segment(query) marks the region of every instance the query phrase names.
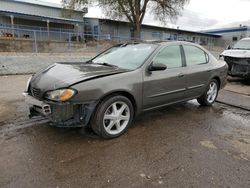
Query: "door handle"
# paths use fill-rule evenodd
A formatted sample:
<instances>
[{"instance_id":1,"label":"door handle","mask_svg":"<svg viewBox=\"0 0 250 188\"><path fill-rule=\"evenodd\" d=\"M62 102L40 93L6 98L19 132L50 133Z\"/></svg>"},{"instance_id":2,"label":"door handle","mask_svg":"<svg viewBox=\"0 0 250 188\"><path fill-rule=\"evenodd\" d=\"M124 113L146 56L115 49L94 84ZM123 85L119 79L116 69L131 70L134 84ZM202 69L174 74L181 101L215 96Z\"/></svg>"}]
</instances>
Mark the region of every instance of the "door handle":
<instances>
[{"instance_id":1,"label":"door handle","mask_svg":"<svg viewBox=\"0 0 250 188\"><path fill-rule=\"evenodd\" d=\"M186 76L182 73L181 73L177 76L179 77L181 77L179 78Z\"/></svg>"}]
</instances>

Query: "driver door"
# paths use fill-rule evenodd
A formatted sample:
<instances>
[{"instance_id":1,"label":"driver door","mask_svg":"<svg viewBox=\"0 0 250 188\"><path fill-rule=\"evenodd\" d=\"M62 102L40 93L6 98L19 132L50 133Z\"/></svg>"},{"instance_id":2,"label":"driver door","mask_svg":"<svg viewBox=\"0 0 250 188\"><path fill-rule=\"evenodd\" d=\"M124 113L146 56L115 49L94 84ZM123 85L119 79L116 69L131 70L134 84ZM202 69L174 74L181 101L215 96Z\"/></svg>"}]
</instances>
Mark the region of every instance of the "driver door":
<instances>
[{"instance_id":1,"label":"driver door","mask_svg":"<svg viewBox=\"0 0 250 188\"><path fill-rule=\"evenodd\" d=\"M171 46L166 46L161 49L157 55L153 58L152 64L157 63L165 64L167 67L167 69L163 71L150 71L146 70L144 75L143 94L143 106L144 110L148 110L153 108L162 106L179 101L183 100L185 95L186 85L186 80L184 73L183 74L184 68L183 69L184 63L180 45L169 45Z\"/></svg>"}]
</instances>

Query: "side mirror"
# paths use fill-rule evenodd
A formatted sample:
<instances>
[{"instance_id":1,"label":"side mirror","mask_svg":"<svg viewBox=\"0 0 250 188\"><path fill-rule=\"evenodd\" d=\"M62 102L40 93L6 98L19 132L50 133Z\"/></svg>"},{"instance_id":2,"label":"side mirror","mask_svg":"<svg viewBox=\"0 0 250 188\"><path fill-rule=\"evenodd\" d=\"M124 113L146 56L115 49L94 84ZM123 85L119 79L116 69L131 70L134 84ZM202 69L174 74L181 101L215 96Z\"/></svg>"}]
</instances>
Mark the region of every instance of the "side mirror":
<instances>
[{"instance_id":1,"label":"side mirror","mask_svg":"<svg viewBox=\"0 0 250 188\"><path fill-rule=\"evenodd\" d=\"M162 71L167 69L167 66L165 64L159 63L152 63L148 68L149 71Z\"/></svg>"},{"instance_id":2,"label":"side mirror","mask_svg":"<svg viewBox=\"0 0 250 188\"><path fill-rule=\"evenodd\" d=\"M225 49L229 50L232 49L232 48L229 44L228 47Z\"/></svg>"}]
</instances>

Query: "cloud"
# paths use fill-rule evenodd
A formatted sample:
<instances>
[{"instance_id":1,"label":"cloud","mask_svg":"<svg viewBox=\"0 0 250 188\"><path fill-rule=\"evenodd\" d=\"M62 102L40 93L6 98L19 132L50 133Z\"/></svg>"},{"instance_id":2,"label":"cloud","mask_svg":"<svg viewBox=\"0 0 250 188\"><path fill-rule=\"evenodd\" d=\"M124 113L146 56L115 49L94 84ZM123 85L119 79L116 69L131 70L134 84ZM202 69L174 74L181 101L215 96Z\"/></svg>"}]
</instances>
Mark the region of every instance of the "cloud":
<instances>
[{"instance_id":1,"label":"cloud","mask_svg":"<svg viewBox=\"0 0 250 188\"><path fill-rule=\"evenodd\" d=\"M176 25L177 25L181 28L191 30L201 30L201 29L213 27L214 25L218 24L219 21L217 19L206 17L206 16L196 12L189 10L184 10L182 16L180 16L175 24Z\"/></svg>"},{"instance_id":2,"label":"cloud","mask_svg":"<svg viewBox=\"0 0 250 188\"><path fill-rule=\"evenodd\" d=\"M153 15L149 13L146 14L145 18L143 23L153 25L160 26L164 26L172 28L179 26L180 29L184 29L196 31L216 28L236 26L243 25L250 25L250 22L248 14L250 5L250 0L191 0L189 4L184 7L186 8L182 11L182 15L178 17L178 19L174 22L167 18L166 24L162 23L159 21L155 20ZM105 16L99 7L90 7L87 16L91 17L95 17L104 18ZM61 0L46 0L46 1L59 3Z\"/></svg>"},{"instance_id":3,"label":"cloud","mask_svg":"<svg viewBox=\"0 0 250 188\"><path fill-rule=\"evenodd\" d=\"M239 27L240 25L243 26L249 26L250 24L250 20L246 20L248 21L241 21L233 22L225 24L221 24L221 23L215 25L212 29L215 28L221 28L224 27L222 28L227 27Z\"/></svg>"},{"instance_id":4,"label":"cloud","mask_svg":"<svg viewBox=\"0 0 250 188\"><path fill-rule=\"evenodd\" d=\"M182 15L178 17L175 21L171 21L171 19L166 18L166 24L163 23L157 20L155 20L153 16L148 14L146 15L143 23L146 24L154 25L159 26L164 26L172 28L176 28L178 27L181 29L188 30L197 31L205 29L208 29L218 24L220 22L216 19L212 18L210 18L202 14L198 13L194 11L188 10L184 10L182 13Z\"/></svg>"}]
</instances>

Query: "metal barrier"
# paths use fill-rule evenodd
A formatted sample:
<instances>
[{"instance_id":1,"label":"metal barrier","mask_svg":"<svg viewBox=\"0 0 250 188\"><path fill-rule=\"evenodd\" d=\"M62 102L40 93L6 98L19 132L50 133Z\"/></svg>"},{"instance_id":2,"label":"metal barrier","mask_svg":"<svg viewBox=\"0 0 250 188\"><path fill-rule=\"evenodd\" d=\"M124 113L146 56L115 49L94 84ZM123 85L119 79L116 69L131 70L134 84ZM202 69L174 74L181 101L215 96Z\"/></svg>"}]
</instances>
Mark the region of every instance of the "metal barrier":
<instances>
[{"instance_id":1,"label":"metal barrier","mask_svg":"<svg viewBox=\"0 0 250 188\"><path fill-rule=\"evenodd\" d=\"M68 32L61 30L57 31L51 30L45 30L34 27L34 29L24 29L12 27L7 27L0 24L0 39L12 39L28 41L32 42L32 48L33 52L40 52L39 44L42 42L63 42L64 44L65 52L66 50L70 51L75 49L71 47L77 44L84 44L89 45L91 49L95 48L96 53L99 53L101 49L101 44L107 43L113 44L118 43L122 43L134 41L159 40L159 41L166 40L184 40L181 35L175 38L172 38L171 34L159 32L141 32L140 38L132 38L130 33L125 34L127 35L113 36L110 34L102 34L87 32L83 33L77 32ZM185 41L189 41L186 38ZM67 45L65 48L65 44Z\"/></svg>"},{"instance_id":2,"label":"metal barrier","mask_svg":"<svg viewBox=\"0 0 250 188\"><path fill-rule=\"evenodd\" d=\"M2 25L0 22L0 27L5 27L10 28L21 29L32 30L43 31L47 31L48 29L47 27L41 26L32 26L28 25L16 24L13 25L9 24L2 23ZM51 27L49 29L50 31L61 32L74 32L74 29L61 28L57 28Z\"/></svg>"},{"instance_id":3,"label":"metal barrier","mask_svg":"<svg viewBox=\"0 0 250 188\"><path fill-rule=\"evenodd\" d=\"M37 30L23 29L12 27L8 27L0 25L0 38L9 39L14 39L18 40L31 41L33 44L33 51L37 53L38 51L39 53L38 47L38 43L41 42L62 42L67 43L67 50L71 50L72 44L82 44L90 42L90 43L94 43L94 44L96 48L96 52L99 53L100 49L100 45L99 42L103 41L117 43L121 43L134 41L139 39L133 38L129 36L112 36L109 34L100 34L88 33L70 32L46 30Z\"/></svg>"}]
</instances>

